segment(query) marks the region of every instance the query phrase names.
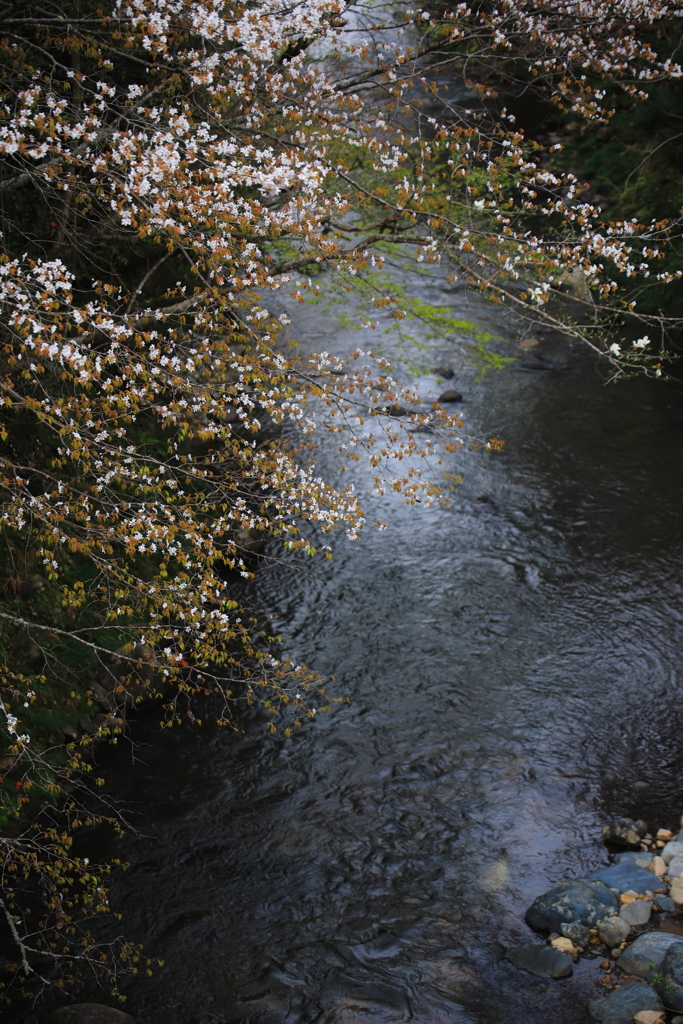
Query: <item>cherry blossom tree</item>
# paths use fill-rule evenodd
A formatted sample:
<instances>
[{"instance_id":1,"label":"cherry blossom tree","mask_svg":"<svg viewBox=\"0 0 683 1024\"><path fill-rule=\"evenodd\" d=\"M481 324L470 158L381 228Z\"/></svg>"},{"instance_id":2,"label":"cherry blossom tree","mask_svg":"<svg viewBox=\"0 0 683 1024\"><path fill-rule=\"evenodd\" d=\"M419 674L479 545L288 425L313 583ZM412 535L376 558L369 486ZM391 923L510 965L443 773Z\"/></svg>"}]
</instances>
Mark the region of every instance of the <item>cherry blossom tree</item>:
<instances>
[{"instance_id":1,"label":"cherry blossom tree","mask_svg":"<svg viewBox=\"0 0 683 1024\"><path fill-rule=\"evenodd\" d=\"M680 67L639 42L638 26L677 15L665 4L632 0L474 4L412 11L323 0L108 0L0 0L0 35L6 74L0 104L2 371L0 378L0 512L4 590L0 613L6 656L0 666L0 699L10 781L0 786L5 814L21 812L35 797L58 804L89 768L85 739L63 749L40 732L51 705L68 706L72 715L97 698L106 704L94 731L115 740L125 727L125 705L155 693L165 700L167 724L197 719L200 696L219 700L219 721L228 724L236 701L262 705L271 727L292 731L328 699L316 675L286 661L225 585L230 573L251 573L250 551L268 534L289 550L311 554L335 528L357 537L365 516L355 492L320 478L312 457L320 430L338 434L340 461L368 459L377 493L394 490L412 504L440 501L439 458L463 445L460 418L396 382L386 361L360 350L344 361L325 352L297 359L279 342L288 318L269 298L282 291L300 300L322 278L358 292L369 339L381 312L399 321L419 309L398 289L387 294L376 274L390 250L443 268L526 319L543 321L586 341L613 370L661 374L661 348L676 325L662 316L640 317L629 281L676 279L658 268L677 224L602 223L599 211L581 199L577 180L550 170L499 101L510 83L533 80L552 100L586 118L608 118L603 82L616 81L636 97L650 81L681 75ZM17 953L17 977L51 980L81 961L95 970L96 950L78 915L108 909L100 875L69 851L73 828L87 819L73 794L66 805L70 830L44 808L35 830L10 829L3 840L3 910ZM445 71L468 86L466 102L450 102L438 86ZM40 894L33 925L15 881L20 876ZM139 955L124 943L114 951L130 965ZM49 951L53 975L34 965ZM560 297L573 281L572 305Z\"/></svg>"}]
</instances>

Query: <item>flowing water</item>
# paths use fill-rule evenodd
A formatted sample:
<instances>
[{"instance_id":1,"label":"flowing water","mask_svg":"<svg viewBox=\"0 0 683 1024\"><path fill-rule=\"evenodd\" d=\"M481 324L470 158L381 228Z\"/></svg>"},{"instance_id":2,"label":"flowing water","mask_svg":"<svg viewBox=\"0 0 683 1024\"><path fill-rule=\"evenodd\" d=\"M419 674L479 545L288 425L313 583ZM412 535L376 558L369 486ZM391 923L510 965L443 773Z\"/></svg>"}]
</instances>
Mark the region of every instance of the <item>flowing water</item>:
<instances>
[{"instance_id":1,"label":"flowing water","mask_svg":"<svg viewBox=\"0 0 683 1024\"><path fill-rule=\"evenodd\" d=\"M334 561L316 560L297 570L278 560L261 566L245 597L282 635L284 653L336 678L329 692L351 698L289 740L269 739L257 719L239 736L207 724L159 733L154 716L141 718L135 729L141 762L105 751L110 787L132 811L143 834L120 845L132 868L114 886L113 900L125 916L125 931L166 965L128 988L130 1010L143 1024L360 1024L414 1021L424 1024L574 1024L587 1021L586 1000L597 993L598 959L582 959L570 980L544 982L503 961L505 948L533 938L522 918L530 901L552 883L594 869L607 860L599 832L608 816L625 813L672 825L683 810L681 535L683 402L669 387L638 380L606 388L593 362L563 339L542 335L518 362L481 379L455 351L442 350L457 372L451 384L464 392L465 432L490 432L507 440L505 453L462 452L445 467L464 476L449 507L414 511L393 495L371 509L391 527L334 542ZM425 295L511 338L518 329L500 313L461 292L427 282ZM344 352L359 338L323 319L316 308L300 307L295 329L311 345ZM417 383L424 395L440 393L436 378L425 374ZM333 448L322 453L319 468L335 480ZM354 479L361 494L368 482L359 468Z\"/></svg>"}]
</instances>

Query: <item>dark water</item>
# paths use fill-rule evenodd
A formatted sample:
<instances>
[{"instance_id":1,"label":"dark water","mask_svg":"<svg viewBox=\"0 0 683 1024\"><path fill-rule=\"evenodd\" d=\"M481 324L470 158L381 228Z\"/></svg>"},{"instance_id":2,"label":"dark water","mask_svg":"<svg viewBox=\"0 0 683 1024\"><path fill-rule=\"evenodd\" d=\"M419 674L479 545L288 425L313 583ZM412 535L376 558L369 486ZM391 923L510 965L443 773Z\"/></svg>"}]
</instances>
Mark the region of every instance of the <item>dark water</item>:
<instances>
[{"instance_id":1,"label":"dark water","mask_svg":"<svg viewBox=\"0 0 683 1024\"><path fill-rule=\"evenodd\" d=\"M120 755L108 767L111 787L135 813L146 838L128 839L121 848L133 866L114 889L128 934L166 962L162 970L128 988L130 1010L143 1024L319 1024L416 1021L422 1024L577 1024L588 1020L584 1007L600 974L597 960L583 960L569 980L548 983L516 970L501 958L506 947L532 938L522 919L527 904L551 883L595 868L606 860L599 829L610 814L627 813L674 825L683 810L681 532L683 401L666 386L637 381L606 388L591 361L559 339L544 338L520 362L477 383L473 370L453 351L454 381L465 394L466 432L488 431L507 440L505 454L458 454L446 468L464 475L450 507L414 513L393 497L371 508L391 525L387 532L367 531L356 544L339 538L332 563L319 560L298 572L281 563L262 566L247 598L263 613L271 613L287 654L337 678L330 690L351 699L288 742L268 739L257 721L240 737L208 726L158 733L152 719L140 722L135 739L151 745L134 768ZM311 343L342 351L359 338L333 330L311 309L296 325ZM447 298L482 323L495 314L453 293ZM436 379L425 376L420 389L438 395ZM331 452L319 467L334 476ZM359 493L368 482L357 470Z\"/></svg>"}]
</instances>

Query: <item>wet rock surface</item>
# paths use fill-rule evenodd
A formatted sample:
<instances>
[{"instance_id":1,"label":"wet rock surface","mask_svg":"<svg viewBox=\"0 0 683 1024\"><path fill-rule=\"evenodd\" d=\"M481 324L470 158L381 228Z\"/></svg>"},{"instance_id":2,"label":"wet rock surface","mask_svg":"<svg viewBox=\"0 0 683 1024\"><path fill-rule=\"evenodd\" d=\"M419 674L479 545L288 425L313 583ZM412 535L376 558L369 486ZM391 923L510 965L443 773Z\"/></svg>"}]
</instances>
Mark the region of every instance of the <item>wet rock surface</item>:
<instances>
[{"instance_id":1,"label":"wet rock surface","mask_svg":"<svg viewBox=\"0 0 683 1024\"><path fill-rule=\"evenodd\" d=\"M663 1011L664 1007L656 991L648 985L641 983L635 983L617 990L606 997L594 1000L589 1003L588 1009L592 1018L602 1024L632 1024L635 1015L641 1011L654 1010Z\"/></svg>"},{"instance_id":2,"label":"wet rock surface","mask_svg":"<svg viewBox=\"0 0 683 1024\"><path fill-rule=\"evenodd\" d=\"M536 944L524 944L507 951L504 957L518 967L542 978L560 978L569 976L572 972L573 958L571 954L553 946Z\"/></svg>"},{"instance_id":3,"label":"wet rock surface","mask_svg":"<svg viewBox=\"0 0 683 1024\"><path fill-rule=\"evenodd\" d=\"M671 944L662 962L660 970L653 980L655 988L666 1006L670 1009L677 1011L683 1010L683 942Z\"/></svg>"},{"instance_id":4,"label":"wet rock surface","mask_svg":"<svg viewBox=\"0 0 683 1024\"><path fill-rule=\"evenodd\" d=\"M683 878L673 875L680 855L678 841L673 841L671 829L659 829L654 840L644 823L621 818L602 830L608 844L639 841L640 849L615 853L611 864L601 866L585 877L561 882L537 898L526 912L526 922L534 929L548 934L545 959L536 945L521 946L506 955L513 963L542 977L565 977L564 973L543 973L555 954L562 953L576 960L605 952L599 966L604 973L594 983L609 994L589 1002L589 1014L601 1024L632 1024L639 1013L642 1024L662 1020L663 1024L679 1024L666 1014L683 1009L683 924L676 915L669 923L662 915L675 914L683 899Z\"/></svg>"},{"instance_id":5,"label":"wet rock surface","mask_svg":"<svg viewBox=\"0 0 683 1024\"><path fill-rule=\"evenodd\" d=\"M616 890L620 893L633 892L641 894L651 893L659 886L653 873L630 862L623 862L598 869L590 874L588 878L600 880L611 889Z\"/></svg>"},{"instance_id":6,"label":"wet rock surface","mask_svg":"<svg viewBox=\"0 0 683 1024\"><path fill-rule=\"evenodd\" d=\"M525 920L534 930L559 932L563 923L568 924L577 923L591 928L605 917L618 912L619 902L616 896L601 880L585 879L577 879L563 882L547 891L536 899L526 912Z\"/></svg>"},{"instance_id":7,"label":"wet rock surface","mask_svg":"<svg viewBox=\"0 0 683 1024\"><path fill-rule=\"evenodd\" d=\"M634 847L639 846L643 835L647 832L647 826L645 822L639 821L635 821L629 818L616 818L602 829L602 836L604 841L619 846Z\"/></svg>"},{"instance_id":8,"label":"wet rock surface","mask_svg":"<svg viewBox=\"0 0 683 1024\"><path fill-rule=\"evenodd\" d=\"M683 949L683 936L662 932L650 932L639 936L622 954L619 961L619 969L629 974L635 975L651 980L652 972L659 969L669 949L674 945L680 945Z\"/></svg>"}]
</instances>

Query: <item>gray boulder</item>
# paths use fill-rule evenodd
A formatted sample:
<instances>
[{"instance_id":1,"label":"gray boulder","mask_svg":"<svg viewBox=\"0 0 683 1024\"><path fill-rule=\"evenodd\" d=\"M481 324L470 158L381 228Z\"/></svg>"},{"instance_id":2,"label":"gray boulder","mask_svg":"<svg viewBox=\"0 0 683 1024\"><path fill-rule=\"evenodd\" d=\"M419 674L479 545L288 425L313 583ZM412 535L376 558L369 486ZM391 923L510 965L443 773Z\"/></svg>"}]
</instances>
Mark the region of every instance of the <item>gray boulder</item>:
<instances>
[{"instance_id":1,"label":"gray boulder","mask_svg":"<svg viewBox=\"0 0 683 1024\"><path fill-rule=\"evenodd\" d=\"M631 927L619 916L609 917L598 923L598 934L601 943L611 949L620 946L628 937L631 931Z\"/></svg>"},{"instance_id":2,"label":"gray boulder","mask_svg":"<svg viewBox=\"0 0 683 1024\"><path fill-rule=\"evenodd\" d=\"M648 985L641 983L634 983L620 988L606 997L593 1000L588 1003L588 1010L591 1016L602 1024L633 1024L633 1019L636 1014L645 1010L664 1010L662 1003L656 992Z\"/></svg>"},{"instance_id":3,"label":"gray boulder","mask_svg":"<svg viewBox=\"0 0 683 1024\"><path fill-rule=\"evenodd\" d=\"M640 846L641 838L647 831L647 824L642 821L634 821L628 818L616 818L602 829L602 836L604 841L618 846L635 847Z\"/></svg>"},{"instance_id":4,"label":"gray boulder","mask_svg":"<svg viewBox=\"0 0 683 1024\"><path fill-rule=\"evenodd\" d=\"M676 909L676 905L671 897L661 894L655 894L654 901L655 906L659 911L673 913Z\"/></svg>"},{"instance_id":5,"label":"gray boulder","mask_svg":"<svg viewBox=\"0 0 683 1024\"><path fill-rule=\"evenodd\" d=\"M588 877L602 881L608 887L622 893L630 891L640 894L650 893L657 887L663 888L653 873L632 863L626 862L601 868L591 873Z\"/></svg>"},{"instance_id":6,"label":"gray boulder","mask_svg":"<svg viewBox=\"0 0 683 1024\"><path fill-rule=\"evenodd\" d=\"M654 982L654 986L667 1008L677 1011L683 1010L683 943L674 943L669 947L660 968L661 979L658 975Z\"/></svg>"},{"instance_id":7,"label":"gray boulder","mask_svg":"<svg viewBox=\"0 0 683 1024\"><path fill-rule=\"evenodd\" d=\"M653 853L645 851L623 851L614 855L613 861L614 865L628 862L632 863L641 868L647 868L654 856Z\"/></svg>"},{"instance_id":8,"label":"gray boulder","mask_svg":"<svg viewBox=\"0 0 683 1024\"><path fill-rule=\"evenodd\" d=\"M648 932L640 936L623 951L619 959L619 967L625 973L639 976L648 980L652 980L652 972L659 970L670 947L680 945L683 949L683 937L671 933L661 932Z\"/></svg>"},{"instance_id":9,"label":"gray boulder","mask_svg":"<svg viewBox=\"0 0 683 1024\"><path fill-rule=\"evenodd\" d=\"M582 878L560 883L538 897L528 909L524 918L528 925L538 931L561 933L562 924L578 923L590 928L606 917L619 911L619 902L616 896L602 881Z\"/></svg>"},{"instance_id":10,"label":"gray boulder","mask_svg":"<svg viewBox=\"0 0 683 1024\"><path fill-rule=\"evenodd\" d=\"M570 954L548 945L530 944L525 944L506 951L505 957L517 967L543 978L559 978L571 975L572 971L573 958Z\"/></svg>"},{"instance_id":11,"label":"gray boulder","mask_svg":"<svg viewBox=\"0 0 683 1024\"><path fill-rule=\"evenodd\" d=\"M135 1024L134 1018L119 1009L93 1003L82 1003L60 1008L49 1015L45 1024Z\"/></svg>"},{"instance_id":12,"label":"gray boulder","mask_svg":"<svg viewBox=\"0 0 683 1024\"><path fill-rule=\"evenodd\" d=\"M626 904L621 908L619 916L628 926L637 927L647 924L650 918L652 910L652 901L640 899Z\"/></svg>"}]
</instances>

